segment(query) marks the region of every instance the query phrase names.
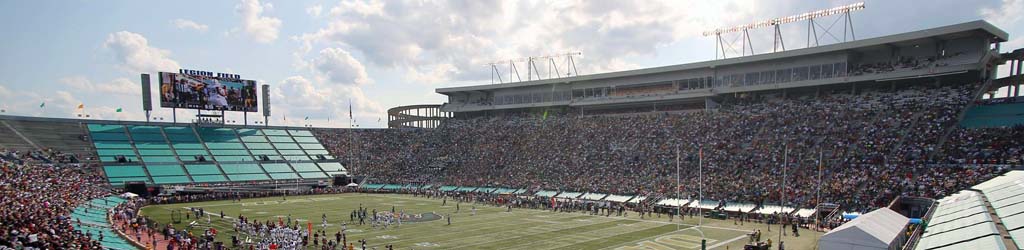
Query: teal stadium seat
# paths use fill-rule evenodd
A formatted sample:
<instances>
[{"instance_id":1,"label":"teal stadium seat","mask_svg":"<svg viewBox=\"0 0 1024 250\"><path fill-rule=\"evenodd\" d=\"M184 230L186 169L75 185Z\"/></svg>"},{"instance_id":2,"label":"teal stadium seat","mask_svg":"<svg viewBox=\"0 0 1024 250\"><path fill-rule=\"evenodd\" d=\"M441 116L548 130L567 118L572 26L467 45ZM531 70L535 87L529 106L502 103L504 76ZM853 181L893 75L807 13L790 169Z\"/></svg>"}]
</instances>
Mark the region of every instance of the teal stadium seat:
<instances>
[{"instance_id":1,"label":"teal stadium seat","mask_svg":"<svg viewBox=\"0 0 1024 250\"><path fill-rule=\"evenodd\" d=\"M87 126L88 130L92 133L113 132L119 132L123 133L124 131L124 126L120 125L116 125L94 124L88 124Z\"/></svg>"},{"instance_id":2,"label":"teal stadium seat","mask_svg":"<svg viewBox=\"0 0 1024 250\"><path fill-rule=\"evenodd\" d=\"M279 150L293 150L300 149L298 145L299 144L291 143L272 143L275 148Z\"/></svg>"},{"instance_id":3,"label":"teal stadium seat","mask_svg":"<svg viewBox=\"0 0 1024 250\"><path fill-rule=\"evenodd\" d=\"M95 140L94 145L97 149L133 149L132 144L126 141L96 141Z\"/></svg>"},{"instance_id":4,"label":"teal stadium seat","mask_svg":"<svg viewBox=\"0 0 1024 250\"><path fill-rule=\"evenodd\" d=\"M183 142L179 143L173 143L172 145L176 150L187 149L200 150L204 150L203 144L197 143L192 143Z\"/></svg>"},{"instance_id":5,"label":"teal stadium seat","mask_svg":"<svg viewBox=\"0 0 1024 250\"><path fill-rule=\"evenodd\" d=\"M303 144L299 144L302 149L309 150L324 150L325 148L321 145L319 143L313 144L305 143Z\"/></svg>"},{"instance_id":6,"label":"teal stadium seat","mask_svg":"<svg viewBox=\"0 0 1024 250\"><path fill-rule=\"evenodd\" d=\"M146 175L145 171L142 166L105 166L104 169L105 172L108 177L145 177Z\"/></svg>"},{"instance_id":7,"label":"teal stadium seat","mask_svg":"<svg viewBox=\"0 0 1024 250\"><path fill-rule=\"evenodd\" d=\"M287 165L288 164L278 163L264 163L266 164L262 164L264 170L269 173L270 173L293 172L292 168Z\"/></svg>"},{"instance_id":8,"label":"teal stadium seat","mask_svg":"<svg viewBox=\"0 0 1024 250\"><path fill-rule=\"evenodd\" d=\"M221 173L220 169L216 165L208 164L198 164L196 165L186 165L186 169L190 175L194 177L197 175L220 175Z\"/></svg>"},{"instance_id":9,"label":"teal stadium seat","mask_svg":"<svg viewBox=\"0 0 1024 250\"><path fill-rule=\"evenodd\" d=\"M253 150L274 150L273 146L269 143L246 143L245 145L248 149Z\"/></svg>"},{"instance_id":10,"label":"teal stadium seat","mask_svg":"<svg viewBox=\"0 0 1024 250\"><path fill-rule=\"evenodd\" d=\"M92 133L91 135L93 140L96 141L129 141L129 139L127 135L123 133Z\"/></svg>"},{"instance_id":11,"label":"teal stadium seat","mask_svg":"<svg viewBox=\"0 0 1024 250\"><path fill-rule=\"evenodd\" d=\"M258 181L269 180L271 179L264 174L237 174L235 175L228 175L228 178L232 181Z\"/></svg>"},{"instance_id":12,"label":"teal stadium seat","mask_svg":"<svg viewBox=\"0 0 1024 250\"><path fill-rule=\"evenodd\" d=\"M221 164L221 168L225 173L230 175L233 174L245 174L264 173L262 169L256 164Z\"/></svg>"},{"instance_id":13,"label":"teal stadium seat","mask_svg":"<svg viewBox=\"0 0 1024 250\"><path fill-rule=\"evenodd\" d=\"M328 178L332 175L347 173L339 163L314 163L320 154L329 159L334 159L309 130L202 128L179 126L119 125L87 124L88 128L102 163L110 165L103 167L111 184L119 184L130 181L140 181L156 184L202 183L215 182L276 180ZM133 162L128 164L117 162L117 156L124 156ZM272 161L283 161L287 163L255 163L263 160L263 156ZM210 162L196 162L196 156L202 156Z\"/></svg>"},{"instance_id":14,"label":"teal stadium seat","mask_svg":"<svg viewBox=\"0 0 1024 250\"><path fill-rule=\"evenodd\" d=\"M188 183L193 182L186 176L155 176L153 177L152 177L154 184L175 184Z\"/></svg>"},{"instance_id":15,"label":"teal stadium seat","mask_svg":"<svg viewBox=\"0 0 1024 250\"><path fill-rule=\"evenodd\" d=\"M173 156L142 156L142 160L147 164L162 163L176 163L178 162L178 158Z\"/></svg>"},{"instance_id":16,"label":"teal stadium seat","mask_svg":"<svg viewBox=\"0 0 1024 250\"><path fill-rule=\"evenodd\" d=\"M199 141L198 137L194 134L167 134L168 140L172 142L186 142L195 143L199 142Z\"/></svg>"},{"instance_id":17,"label":"teal stadium seat","mask_svg":"<svg viewBox=\"0 0 1024 250\"><path fill-rule=\"evenodd\" d=\"M215 159L219 162L253 162L255 161L253 157L249 156L216 156L215 154L214 159Z\"/></svg>"},{"instance_id":18,"label":"teal stadium seat","mask_svg":"<svg viewBox=\"0 0 1024 250\"><path fill-rule=\"evenodd\" d=\"M281 155L305 155L306 153L304 151L300 150L277 150L279 151Z\"/></svg>"},{"instance_id":19,"label":"teal stadium seat","mask_svg":"<svg viewBox=\"0 0 1024 250\"><path fill-rule=\"evenodd\" d=\"M299 174L302 178L307 179L327 178L330 176L328 176L322 172L299 172Z\"/></svg>"},{"instance_id":20,"label":"teal stadium seat","mask_svg":"<svg viewBox=\"0 0 1024 250\"><path fill-rule=\"evenodd\" d=\"M283 156L284 159L288 161L308 161L312 160L307 156L303 155L290 155L286 156Z\"/></svg>"},{"instance_id":21,"label":"teal stadium seat","mask_svg":"<svg viewBox=\"0 0 1024 250\"><path fill-rule=\"evenodd\" d=\"M314 136L310 131L306 130L288 130L288 131L292 136L297 137L312 137Z\"/></svg>"},{"instance_id":22,"label":"teal stadium seat","mask_svg":"<svg viewBox=\"0 0 1024 250\"><path fill-rule=\"evenodd\" d=\"M1009 127L1018 126L1024 124L1024 103L1011 103L1007 104L977 105L967 111L963 120L960 125L967 128Z\"/></svg>"},{"instance_id":23,"label":"teal stadium seat","mask_svg":"<svg viewBox=\"0 0 1024 250\"><path fill-rule=\"evenodd\" d=\"M299 177L297 174L293 173L270 173L270 175L273 179L277 180L294 179L299 179Z\"/></svg>"},{"instance_id":24,"label":"teal stadium seat","mask_svg":"<svg viewBox=\"0 0 1024 250\"><path fill-rule=\"evenodd\" d=\"M128 126L129 131L134 135L135 134L161 134L162 132L159 126Z\"/></svg>"},{"instance_id":25,"label":"teal stadium seat","mask_svg":"<svg viewBox=\"0 0 1024 250\"><path fill-rule=\"evenodd\" d=\"M290 135L284 130L268 129L263 129L262 131L265 135L272 136L286 136Z\"/></svg>"},{"instance_id":26,"label":"teal stadium seat","mask_svg":"<svg viewBox=\"0 0 1024 250\"><path fill-rule=\"evenodd\" d=\"M194 134L194 131L189 127L163 127L164 132L170 136L172 134L178 135L181 134Z\"/></svg>"},{"instance_id":27,"label":"teal stadium seat","mask_svg":"<svg viewBox=\"0 0 1024 250\"><path fill-rule=\"evenodd\" d=\"M318 143L318 140L314 137L294 137L294 140L299 143Z\"/></svg>"},{"instance_id":28,"label":"teal stadium seat","mask_svg":"<svg viewBox=\"0 0 1024 250\"><path fill-rule=\"evenodd\" d=\"M165 142L136 142L135 144L136 148L141 149L155 149L170 150L170 145L169 145Z\"/></svg>"},{"instance_id":29,"label":"teal stadium seat","mask_svg":"<svg viewBox=\"0 0 1024 250\"><path fill-rule=\"evenodd\" d=\"M163 135L161 134L140 134L132 133L132 140L136 142L166 142Z\"/></svg>"},{"instance_id":30,"label":"teal stadium seat","mask_svg":"<svg viewBox=\"0 0 1024 250\"><path fill-rule=\"evenodd\" d=\"M294 171L301 172L307 172L322 171L316 164L312 163L291 163L292 168L296 170Z\"/></svg>"},{"instance_id":31,"label":"teal stadium seat","mask_svg":"<svg viewBox=\"0 0 1024 250\"><path fill-rule=\"evenodd\" d=\"M179 165L147 165L146 168L151 176L181 176L186 175L185 170Z\"/></svg>"},{"instance_id":32,"label":"teal stadium seat","mask_svg":"<svg viewBox=\"0 0 1024 250\"><path fill-rule=\"evenodd\" d=\"M278 155L278 152L275 150L250 150L251 154L254 155Z\"/></svg>"},{"instance_id":33,"label":"teal stadium seat","mask_svg":"<svg viewBox=\"0 0 1024 250\"><path fill-rule=\"evenodd\" d=\"M225 182L229 181L222 175L192 175L193 180L196 182L204 183L213 182Z\"/></svg>"}]
</instances>

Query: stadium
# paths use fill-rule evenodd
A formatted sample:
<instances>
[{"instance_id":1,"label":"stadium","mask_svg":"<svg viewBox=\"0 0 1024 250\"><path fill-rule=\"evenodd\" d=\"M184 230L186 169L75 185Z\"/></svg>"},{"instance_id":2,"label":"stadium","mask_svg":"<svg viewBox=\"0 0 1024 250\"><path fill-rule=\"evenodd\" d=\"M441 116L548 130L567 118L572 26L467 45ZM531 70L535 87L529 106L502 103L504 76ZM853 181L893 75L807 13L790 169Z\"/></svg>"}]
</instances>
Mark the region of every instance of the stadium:
<instances>
[{"instance_id":1,"label":"stadium","mask_svg":"<svg viewBox=\"0 0 1024 250\"><path fill-rule=\"evenodd\" d=\"M705 33L717 40L715 60L592 74L564 73L575 67L572 53L490 65L492 83L435 88L445 103L403 105L386 110L386 128L271 125L268 120L282 95L270 93L271 86L242 74L186 69L137 73L144 121L0 114L0 249L741 249L1022 249L1024 242L1024 99L1018 89L1024 84L1024 48L1004 48L1011 35L988 21L980 20L814 46L770 52L726 56L723 35L761 28L780 30L780 25L839 15L854 32L850 14L865 7L859 3ZM194 112L196 116L150 119L151 112L162 110ZM229 114L243 115L245 122L229 122ZM536 69L563 66L558 74ZM249 113L264 121L249 125ZM351 125L351 100L346 112Z\"/></svg>"}]
</instances>

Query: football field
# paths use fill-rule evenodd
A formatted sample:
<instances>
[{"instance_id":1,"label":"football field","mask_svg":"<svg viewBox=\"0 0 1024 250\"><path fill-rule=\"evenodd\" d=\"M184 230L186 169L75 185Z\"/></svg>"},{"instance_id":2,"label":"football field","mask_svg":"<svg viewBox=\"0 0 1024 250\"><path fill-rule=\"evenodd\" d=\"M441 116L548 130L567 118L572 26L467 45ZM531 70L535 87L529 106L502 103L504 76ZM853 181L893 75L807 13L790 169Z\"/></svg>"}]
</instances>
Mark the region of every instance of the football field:
<instances>
[{"instance_id":1,"label":"football field","mask_svg":"<svg viewBox=\"0 0 1024 250\"><path fill-rule=\"evenodd\" d=\"M348 222L347 238L350 243L365 238L368 248L384 249L384 244L393 244L396 249L700 249L702 231L709 249L742 249L749 238L746 233L760 228L764 237L777 243L779 226L775 224L770 233L766 224L748 223L736 226L733 220L704 219L703 227L697 228L698 218L687 218L682 222L670 222L667 216L640 219L635 212L625 217L613 216L608 217L585 214L581 212L567 213L530 209L514 209L510 212L504 207L448 201L446 206L442 206L442 200L393 194L336 194L332 195L298 196L251 199L245 199L240 202L220 201L150 206L143 209L143 214L164 224L172 222L171 211L177 209L186 214L189 207L201 207L212 216L208 225L206 217L185 219L174 225L176 229L181 229L194 220L199 224L191 231L199 235L209 224L219 231L218 240L229 244L233 220L240 214L255 220L287 221L288 217L304 226L311 221L315 230L321 229L323 214L327 214L329 239L333 239L334 233L340 231L342 223ZM386 211L404 211L408 214L426 214L419 222L405 222L400 226L381 229L349 222L349 214L361 206L369 210ZM801 229L799 238L789 235L782 237L787 249L814 249L814 243L821 234ZM451 216L451 225L447 225L447 216ZM222 211L226 218L219 218ZM477 213L471 213L474 206Z\"/></svg>"}]
</instances>

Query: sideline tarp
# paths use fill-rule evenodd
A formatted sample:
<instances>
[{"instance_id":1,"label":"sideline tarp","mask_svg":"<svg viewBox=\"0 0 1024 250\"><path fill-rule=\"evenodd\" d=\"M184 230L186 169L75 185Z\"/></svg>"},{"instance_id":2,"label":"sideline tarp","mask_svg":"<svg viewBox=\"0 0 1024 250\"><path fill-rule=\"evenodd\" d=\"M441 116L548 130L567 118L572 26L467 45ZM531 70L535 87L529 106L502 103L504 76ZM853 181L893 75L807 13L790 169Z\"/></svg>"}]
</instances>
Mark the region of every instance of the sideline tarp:
<instances>
[{"instance_id":1,"label":"sideline tarp","mask_svg":"<svg viewBox=\"0 0 1024 250\"><path fill-rule=\"evenodd\" d=\"M819 242L820 249L890 249L890 244L893 244L898 237L904 237L903 233L909 222L908 218L898 213L887 208L882 208L860 216L838 227L823 235Z\"/></svg>"}]
</instances>

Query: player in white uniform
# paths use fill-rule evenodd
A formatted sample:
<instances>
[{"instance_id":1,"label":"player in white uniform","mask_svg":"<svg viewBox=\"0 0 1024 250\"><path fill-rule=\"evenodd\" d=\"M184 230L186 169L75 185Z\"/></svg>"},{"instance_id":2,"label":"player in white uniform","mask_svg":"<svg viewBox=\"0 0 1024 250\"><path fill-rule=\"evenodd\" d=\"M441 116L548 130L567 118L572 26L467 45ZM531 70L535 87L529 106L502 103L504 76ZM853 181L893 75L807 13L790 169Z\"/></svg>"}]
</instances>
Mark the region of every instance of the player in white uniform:
<instances>
[{"instance_id":1,"label":"player in white uniform","mask_svg":"<svg viewBox=\"0 0 1024 250\"><path fill-rule=\"evenodd\" d=\"M226 97L227 96L226 89L219 81L210 78L210 84L207 85L209 95L208 100L209 103L214 109L219 108L226 108L228 105Z\"/></svg>"}]
</instances>

